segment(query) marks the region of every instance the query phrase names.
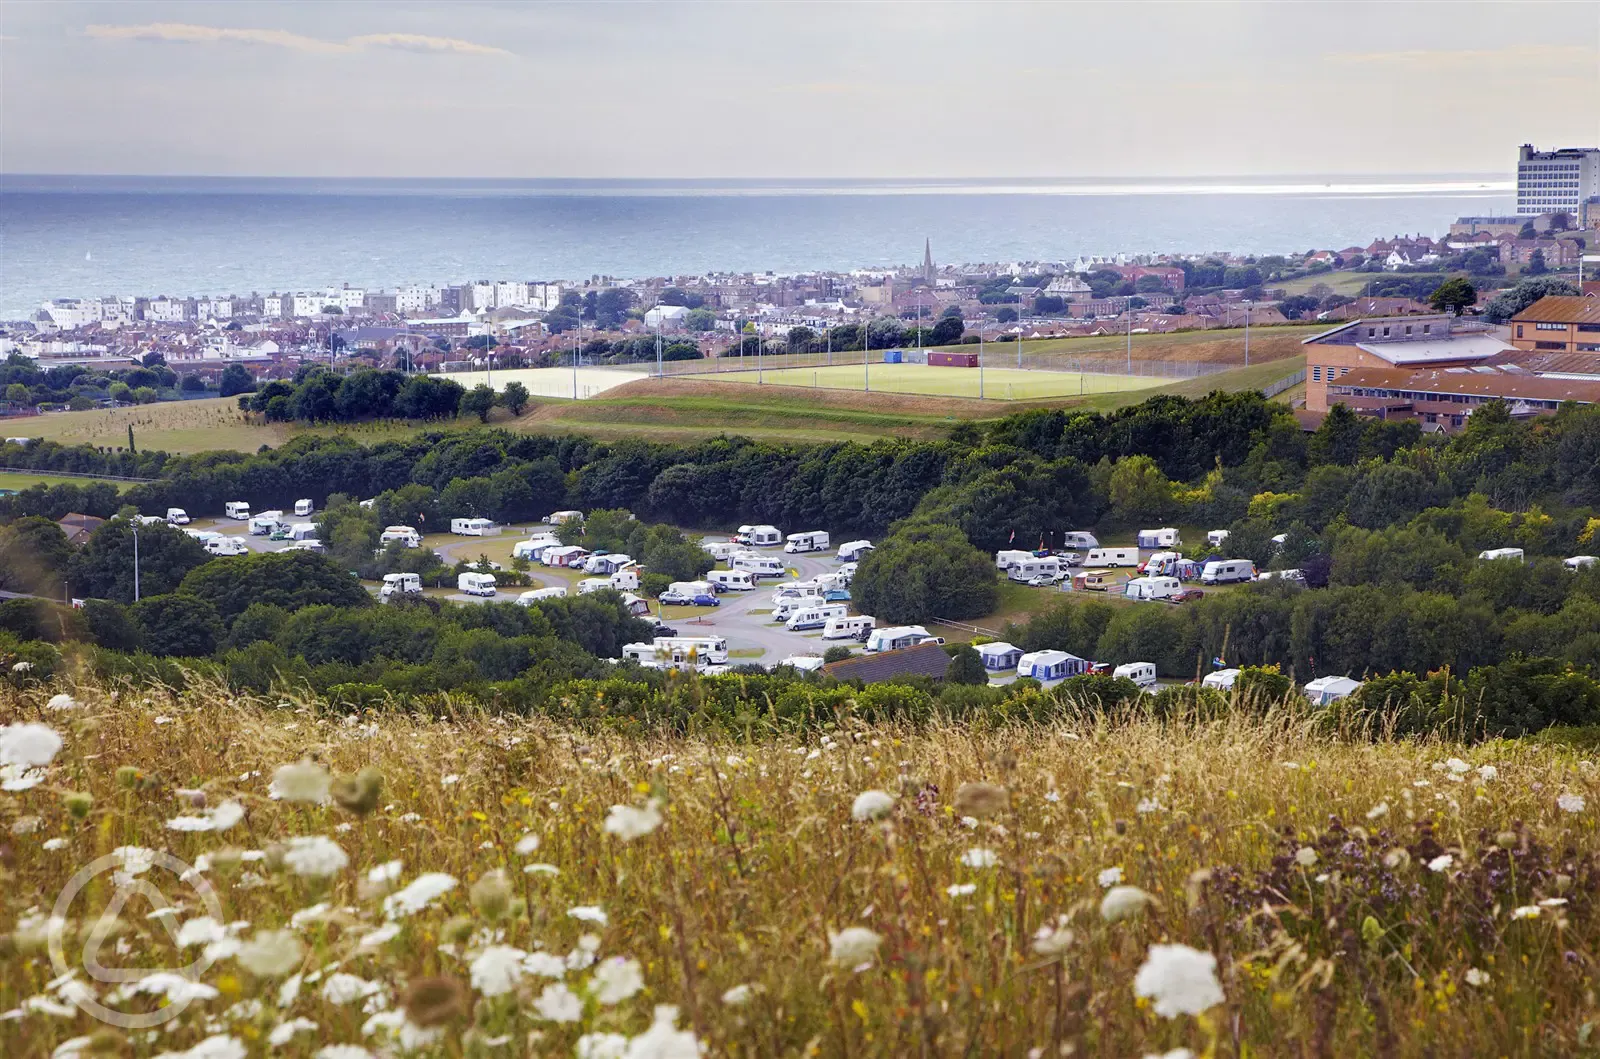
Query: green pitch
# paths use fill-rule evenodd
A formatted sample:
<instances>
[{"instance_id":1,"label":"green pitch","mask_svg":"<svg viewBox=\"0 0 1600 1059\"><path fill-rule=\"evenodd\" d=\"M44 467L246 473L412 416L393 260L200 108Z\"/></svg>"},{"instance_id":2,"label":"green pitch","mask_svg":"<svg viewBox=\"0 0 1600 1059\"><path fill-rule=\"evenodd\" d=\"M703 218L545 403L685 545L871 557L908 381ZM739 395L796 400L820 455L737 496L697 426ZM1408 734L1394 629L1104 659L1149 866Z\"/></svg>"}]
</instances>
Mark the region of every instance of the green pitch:
<instances>
[{"instance_id":1,"label":"green pitch","mask_svg":"<svg viewBox=\"0 0 1600 1059\"><path fill-rule=\"evenodd\" d=\"M1004 400L1025 400L1127 391L1157 387L1172 380L1160 377L1094 374L984 366L980 392L980 369L906 364L874 363L865 368L859 364L827 367L766 370L759 380L769 385L876 391L880 392ZM695 373L692 378L753 384L759 382L755 371Z\"/></svg>"}]
</instances>

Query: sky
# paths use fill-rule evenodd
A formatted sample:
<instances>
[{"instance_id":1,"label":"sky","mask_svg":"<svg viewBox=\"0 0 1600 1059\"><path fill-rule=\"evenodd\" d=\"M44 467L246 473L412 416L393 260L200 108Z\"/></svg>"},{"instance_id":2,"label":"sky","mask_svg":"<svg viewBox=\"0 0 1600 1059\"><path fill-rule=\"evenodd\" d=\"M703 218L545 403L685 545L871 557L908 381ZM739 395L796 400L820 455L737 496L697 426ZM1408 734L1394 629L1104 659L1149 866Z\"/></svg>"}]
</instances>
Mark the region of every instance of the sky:
<instances>
[{"instance_id":1,"label":"sky","mask_svg":"<svg viewBox=\"0 0 1600 1059\"><path fill-rule=\"evenodd\" d=\"M1517 145L1600 145L1600 3L1272 2L697 2L539 4L482 0L351 2L111 0L6 0L0 7L0 172L165 175L673 178L1165 177L1513 172Z\"/></svg>"}]
</instances>

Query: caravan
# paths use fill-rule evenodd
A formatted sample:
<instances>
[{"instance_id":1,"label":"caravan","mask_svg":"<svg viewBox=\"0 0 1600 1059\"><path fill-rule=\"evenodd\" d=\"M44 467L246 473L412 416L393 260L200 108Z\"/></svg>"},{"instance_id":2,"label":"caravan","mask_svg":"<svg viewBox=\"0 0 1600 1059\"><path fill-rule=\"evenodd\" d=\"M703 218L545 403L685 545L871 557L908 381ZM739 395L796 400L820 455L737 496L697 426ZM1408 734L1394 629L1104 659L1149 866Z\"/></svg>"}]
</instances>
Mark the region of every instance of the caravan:
<instances>
[{"instance_id":1,"label":"caravan","mask_svg":"<svg viewBox=\"0 0 1600 1059\"><path fill-rule=\"evenodd\" d=\"M1086 568L1119 568L1124 566L1137 567L1140 560L1138 547L1114 547L1098 548L1089 551L1083 563Z\"/></svg>"},{"instance_id":2,"label":"caravan","mask_svg":"<svg viewBox=\"0 0 1600 1059\"><path fill-rule=\"evenodd\" d=\"M1325 676L1311 681L1304 685L1304 692L1313 705L1326 706L1350 696L1362 686L1362 682L1347 677L1337 676Z\"/></svg>"},{"instance_id":3,"label":"caravan","mask_svg":"<svg viewBox=\"0 0 1600 1059\"><path fill-rule=\"evenodd\" d=\"M278 528L282 520L282 511L273 510L259 513L251 517L248 523L248 530L251 535L262 536L270 535Z\"/></svg>"},{"instance_id":4,"label":"caravan","mask_svg":"<svg viewBox=\"0 0 1600 1059\"><path fill-rule=\"evenodd\" d=\"M1068 531L1063 536L1062 549L1088 550L1095 549L1100 547L1098 539L1092 533L1080 531Z\"/></svg>"},{"instance_id":5,"label":"caravan","mask_svg":"<svg viewBox=\"0 0 1600 1059\"><path fill-rule=\"evenodd\" d=\"M554 512L542 519L543 524L559 525L569 521L583 521L582 512L575 510L564 510Z\"/></svg>"},{"instance_id":6,"label":"caravan","mask_svg":"<svg viewBox=\"0 0 1600 1059\"><path fill-rule=\"evenodd\" d=\"M533 534L528 540L518 542L513 546L512 557L526 559L533 561L540 561L546 549L562 546L561 542L555 534L547 532Z\"/></svg>"},{"instance_id":7,"label":"caravan","mask_svg":"<svg viewBox=\"0 0 1600 1059\"><path fill-rule=\"evenodd\" d=\"M1012 564L1008 568L1008 578L1013 581L1027 583L1039 578L1045 578L1053 582L1063 577L1063 560L1056 556L1037 557L1030 555L1025 559Z\"/></svg>"},{"instance_id":8,"label":"caravan","mask_svg":"<svg viewBox=\"0 0 1600 1059\"><path fill-rule=\"evenodd\" d=\"M567 589L563 586L557 586L535 589L523 592L518 596L515 602L523 606L528 606L543 600L566 597Z\"/></svg>"},{"instance_id":9,"label":"caravan","mask_svg":"<svg viewBox=\"0 0 1600 1059\"><path fill-rule=\"evenodd\" d=\"M1000 570L1006 570L1019 563L1035 558L1034 554L1029 551L1013 549L1004 549L997 552L995 562L996 568Z\"/></svg>"},{"instance_id":10,"label":"caravan","mask_svg":"<svg viewBox=\"0 0 1600 1059\"><path fill-rule=\"evenodd\" d=\"M1116 678L1126 678L1144 689L1154 689L1156 685L1156 670L1153 663L1145 662L1134 662L1121 665L1115 667L1112 674Z\"/></svg>"},{"instance_id":11,"label":"caravan","mask_svg":"<svg viewBox=\"0 0 1600 1059\"><path fill-rule=\"evenodd\" d=\"M804 609L824 606L827 601L819 594L810 594L802 596L786 596L775 601L772 611L772 621L781 622L786 622L797 613Z\"/></svg>"},{"instance_id":12,"label":"caravan","mask_svg":"<svg viewBox=\"0 0 1600 1059\"><path fill-rule=\"evenodd\" d=\"M776 527L769 525L759 525L750 527L745 543L754 547L776 547L783 543L783 535Z\"/></svg>"},{"instance_id":13,"label":"caravan","mask_svg":"<svg viewBox=\"0 0 1600 1059\"><path fill-rule=\"evenodd\" d=\"M1029 677L1044 682L1059 681L1088 672L1089 662L1065 651L1055 650L1042 650L1023 654L1017 661L1017 674L1018 678Z\"/></svg>"},{"instance_id":14,"label":"caravan","mask_svg":"<svg viewBox=\"0 0 1600 1059\"><path fill-rule=\"evenodd\" d=\"M747 570L713 570L706 575L706 579L716 588L723 590L744 591L753 590L755 586L754 576Z\"/></svg>"},{"instance_id":15,"label":"caravan","mask_svg":"<svg viewBox=\"0 0 1600 1059\"><path fill-rule=\"evenodd\" d=\"M300 499L295 502L294 509L295 515L302 518L310 516L314 510L314 503L312 499Z\"/></svg>"},{"instance_id":16,"label":"caravan","mask_svg":"<svg viewBox=\"0 0 1600 1059\"><path fill-rule=\"evenodd\" d=\"M399 542L404 548L420 548L422 541L422 537L415 528L404 525L390 525L380 535L379 541L381 546L394 542Z\"/></svg>"},{"instance_id":17,"label":"caravan","mask_svg":"<svg viewBox=\"0 0 1600 1059\"><path fill-rule=\"evenodd\" d=\"M1149 575L1155 575L1172 574L1176 565L1183 560L1182 554L1175 551L1157 551L1142 562L1138 568L1140 572Z\"/></svg>"},{"instance_id":18,"label":"caravan","mask_svg":"<svg viewBox=\"0 0 1600 1059\"><path fill-rule=\"evenodd\" d=\"M844 543L838 548L837 559L842 562L858 562L870 551L875 547L869 540L857 540Z\"/></svg>"},{"instance_id":19,"label":"caravan","mask_svg":"<svg viewBox=\"0 0 1600 1059\"><path fill-rule=\"evenodd\" d=\"M248 503L241 501L230 501L225 504L225 516L231 519L243 521L250 519L250 508Z\"/></svg>"},{"instance_id":20,"label":"caravan","mask_svg":"<svg viewBox=\"0 0 1600 1059\"><path fill-rule=\"evenodd\" d=\"M864 649L869 653L879 653L914 646L928 642L943 644L944 639L930 635L923 626L898 626L873 630L869 635Z\"/></svg>"},{"instance_id":21,"label":"caravan","mask_svg":"<svg viewBox=\"0 0 1600 1059\"><path fill-rule=\"evenodd\" d=\"M777 557L754 555L738 555L733 558L731 565L732 569L749 572L755 580L782 577L784 573L783 561Z\"/></svg>"},{"instance_id":22,"label":"caravan","mask_svg":"<svg viewBox=\"0 0 1600 1059\"><path fill-rule=\"evenodd\" d=\"M828 550L830 546L829 533L822 531L807 531L788 535L784 545L784 552L794 554Z\"/></svg>"},{"instance_id":23,"label":"caravan","mask_svg":"<svg viewBox=\"0 0 1600 1059\"><path fill-rule=\"evenodd\" d=\"M701 548L709 554L718 562L727 562L739 550L740 546L730 541L706 539L701 542Z\"/></svg>"},{"instance_id":24,"label":"caravan","mask_svg":"<svg viewBox=\"0 0 1600 1059\"><path fill-rule=\"evenodd\" d=\"M798 607L785 623L788 631L795 632L813 629L825 628L829 621L844 617L848 614L848 608L841 604L816 604Z\"/></svg>"},{"instance_id":25,"label":"caravan","mask_svg":"<svg viewBox=\"0 0 1600 1059\"><path fill-rule=\"evenodd\" d=\"M1201 682L1203 687L1221 691L1231 691L1242 671L1236 668L1225 668L1206 675Z\"/></svg>"},{"instance_id":26,"label":"caravan","mask_svg":"<svg viewBox=\"0 0 1600 1059\"><path fill-rule=\"evenodd\" d=\"M1490 561L1504 559L1514 560L1518 562L1524 561L1525 555L1523 549L1510 547L1485 550L1479 553L1478 559Z\"/></svg>"},{"instance_id":27,"label":"caravan","mask_svg":"<svg viewBox=\"0 0 1600 1059\"><path fill-rule=\"evenodd\" d=\"M1166 600L1176 596L1183 591L1182 585L1178 578L1170 576L1146 576L1132 579L1125 584L1124 594L1127 598L1135 600Z\"/></svg>"},{"instance_id":28,"label":"caravan","mask_svg":"<svg viewBox=\"0 0 1600 1059\"><path fill-rule=\"evenodd\" d=\"M870 616L846 616L831 618L823 627L822 639L846 639L865 640L874 628L876 620Z\"/></svg>"},{"instance_id":29,"label":"caravan","mask_svg":"<svg viewBox=\"0 0 1600 1059\"><path fill-rule=\"evenodd\" d=\"M998 641L976 645L975 649L979 655L986 671L992 673L1003 673L1017 668L1024 652L1008 642Z\"/></svg>"},{"instance_id":30,"label":"caravan","mask_svg":"<svg viewBox=\"0 0 1600 1059\"><path fill-rule=\"evenodd\" d=\"M305 522L291 524L289 528L289 540L294 541L305 541L317 539L317 527L315 523Z\"/></svg>"},{"instance_id":31,"label":"caravan","mask_svg":"<svg viewBox=\"0 0 1600 1059\"><path fill-rule=\"evenodd\" d=\"M542 551L540 559L543 565L551 567L574 568L581 568L583 560L587 558L590 553L585 549L578 546L559 546L546 548Z\"/></svg>"},{"instance_id":32,"label":"caravan","mask_svg":"<svg viewBox=\"0 0 1600 1059\"><path fill-rule=\"evenodd\" d=\"M1573 571L1577 571L1587 567L1595 565L1597 561L1597 557L1590 555L1574 555L1563 560L1564 567Z\"/></svg>"},{"instance_id":33,"label":"caravan","mask_svg":"<svg viewBox=\"0 0 1600 1059\"><path fill-rule=\"evenodd\" d=\"M1167 527L1155 529L1142 529L1138 532L1137 539L1138 547L1146 549L1171 548L1176 546L1180 543L1179 532L1176 528Z\"/></svg>"},{"instance_id":34,"label":"caravan","mask_svg":"<svg viewBox=\"0 0 1600 1059\"><path fill-rule=\"evenodd\" d=\"M478 536L498 535L499 529L489 518L452 518L450 532L455 535Z\"/></svg>"},{"instance_id":35,"label":"caravan","mask_svg":"<svg viewBox=\"0 0 1600 1059\"><path fill-rule=\"evenodd\" d=\"M415 573L390 573L383 576L379 597L381 602L388 602L405 595L420 595L423 590L419 575Z\"/></svg>"},{"instance_id":36,"label":"caravan","mask_svg":"<svg viewBox=\"0 0 1600 1059\"><path fill-rule=\"evenodd\" d=\"M469 595L494 596L497 590L497 583L495 578L492 574L479 572L465 572L458 575L458 591Z\"/></svg>"},{"instance_id":37,"label":"caravan","mask_svg":"<svg viewBox=\"0 0 1600 1059\"><path fill-rule=\"evenodd\" d=\"M1212 548L1220 548L1230 535L1230 531L1225 529L1208 530L1207 537L1207 545Z\"/></svg>"},{"instance_id":38,"label":"caravan","mask_svg":"<svg viewBox=\"0 0 1600 1059\"><path fill-rule=\"evenodd\" d=\"M1235 582L1245 582L1254 580L1256 573L1254 562L1244 559L1224 559L1207 561L1202 568L1200 579L1203 584L1221 584Z\"/></svg>"}]
</instances>

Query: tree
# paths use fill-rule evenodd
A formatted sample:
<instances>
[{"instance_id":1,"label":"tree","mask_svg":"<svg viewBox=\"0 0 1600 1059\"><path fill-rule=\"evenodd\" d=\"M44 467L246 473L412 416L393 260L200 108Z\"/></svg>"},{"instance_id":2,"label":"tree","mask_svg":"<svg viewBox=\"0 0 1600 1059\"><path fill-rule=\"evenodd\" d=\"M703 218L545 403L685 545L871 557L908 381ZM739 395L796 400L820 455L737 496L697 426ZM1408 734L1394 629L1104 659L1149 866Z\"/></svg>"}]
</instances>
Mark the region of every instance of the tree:
<instances>
[{"instance_id":1,"label":"tree","mask_svg":"<svg viewBox=\"0 0 1600 1059\"><path fill-rule=\"evenodd\" d=\"M129 403L131 399L132 389L128 384L119 380L111 383L108 388L108 396L112 401L120 403Z\"/></svg>"},{"instance_id":2,"label":"tree","mask_svg":"<svg viewBox=\"0 0 1600 1059\"><path fill-rule=\"evenodd\" d=\"M954 312L947 311L935 324L931 331L931 344L936 346L953 344L959 342L964 332L964 322L957 307L953 307Z\"/></svg>"},{"instance_id":3,"label":"tree","mask_svg":"<svg viewBox=\"0 0 1600 1059\"><path fill-rule=\"evenodd\" d=\"M996 311L996 318L999 323L1008 323L1016 321L1018 317L1017 311L1009 306L1003 306Z\"/></svg>"},{"instance_id":4,"label":"tree","mask_svg":"<svg viewBox=\"0 0 1600 1059\"><path fill-rule=\"evenodd\" d=\"M68 566L68 578L74 595L99 597L126 603L133 603L135 524L119 519L107 522L94 531L87 543L72 556ZM137 527L141 594L151 596L174 592L188 573L211 559L200 541L176 529L157 524Z\"/></svg>"},{"instance_id":5,"label":"tree","mask_svg":"<svg viewBox=\"0 0 1600 1059\"><path fill-rule=\"evenodd\" d=\"M320 308L320 313L324 315L343 315L342 307L332 304L325 304Z\"/></svg>"},{"instance_id":6,"label":"tree","mask_svg":"<svg viewBox=\"0 0 1600 1059\"><path fill-rule=\"evenodd\" d=\"M198 374L189 373L182 376L180 384L181 391L188 393L197 393L206 391L206 383Z\"/></svg>"},{"instance_id":7,"label":"tree","mask_svg":"<svg viewBox=\"0 0 1600 1059\"><path fill-rule=\"evenodd\" d=\"M499 402L511 412L513 416L520 416L530 400L531 396L525 385L519 381L514 380L509 382L499 396Z\"/></svg>"},{"instance_id":8,"label":"tree","mask_svg":"<svg viewBox=\"0 0 1600 1059\"><path fill-rule=\"evenodd\" d=\"M220 378L220 396L229 397L252 391L255 387L255 381L248 371L240 364L230 364L223 371Z\"/></svg>"},{"instance_id":9,"label":"tree","mask_svg":"<svg viewBox=\"0 0 1600 1059\"><path fill-rule=\"evenodd\" d=\"M212 655L224 634L223 625L215 609L209 602L181 593L171 593L146 597L130 609L130 615L139 632L144 649L158 656L202 657Z\"/></svg>"},{"instance_id":10,"label":"tree","mask_svg":"<svg viewBox=\"0 0 1600 1059\"><path fill-rule=\"evenodd\" d=\"M1542 275L1548 272L1544 253L1542 249L1535 249L1530 256L1524 271L1524 275L1535 276Z\"/></svg>"},{"instance_id":11,"label":"tree","mask_svg":"<svg viewBox=\"0 0 1600 1059\"><path fill-rule=\"evenodd\" d=\"M1476 304L1477 292L1470 282L1464 276L1456 276L1447 280L1438 287L1429 298L1430 306L1439 312L1450 311L1459 316L1464 309Z\"/></svg>"},{"instance_id":12,"label":"tree","mask_svg":"<svg viewBox=\"0 0 1600 1059\"><path fill-rule=\"evenodd\" d=\"M1164 518L1169 512L1172 504L1173 486L1151 456L1140 454L1118 459L1112 470L1109 481L1109 491L1113 513L1125 522Z\"/></svg>"},{"instance_id":13,"label":"tree","mask_svg":"<svg viewBox=\"0 0 1600 1059\"><path fill-rule=\"evenodd\" d=\"M140 649L140 630L131 617L128 608L110 601L91 598L85 600L82 611L85 628L93 642L104 648L128 652Z\"/></svg>"},{"instance_id":14,"label":"tree","mask_svg":"<svg viewBox=\"0 0 1600 1059\"><path fill-rule=\"evenodd\" d=\"M715 328L717 319L715 312L703 308L692 309L684 315L684 325L688 330L696 332L709 332Z\"/></svg>"},{"instance_id":15,"label":"tree","mask_svg":"<svg viewBox=\"0 0 1600 1059\"><path fill-rule=\"evenodd\" d=\"M73 551L60 527L51 519L41 516L27 516L0 528L0 588L23 593L57 596Z\"/></svg>"},{"instance_id":16,"label":"tree","mask_svg":"<svg viewBox=\"0 0 1600 1059\"><path fill-rule=\"evenodd\" d=\"M1484 312L1487 318L1493 323L1504 323L1543 297L1554 295L1576 295L1580 293L1570 281L1554 276L1547 275L1530 277L1522 280L1514 287L1499 293L1486 304Z\"/></svg>"},{"instance_id":17,"label":"tree","mask_svg":"<svg viewBox=\"0 0 1600 1059\"><path fill-rule=\"evenodd\" d=\"M960 644L951 653L951 660L946 670L944 678L949 683L968 685L988 685L988 675L980 655L970 644Z\"/></svg>"},{"instance_id":18,"label":"tree","mask_svg":"<svg viewBox=\"0 0 1600 1059\"><path fill-rule=\"evenodd\" d=\"M177 589L181 594L206 601L222 621L229 623L253 604L264 604L290 611L322 604L344 607L363 607L372 601L358 580L325 556L302 550L239 556L201 566L186 575Z\"/></svg>"},{"instance_id":19,"label":"tree","mask_svg":"<svg viewBox=\"0 0 1600 1059\"><path fill-rule=\"evenodd\" d=\"M979 616L991 612L998 603L998 587L993 559L976 549L957 527L930 522L911 522L902 525L861 561L852 589L863 612L874 614L882 622L917 622L936 617L956 619Z\"/></svg>"},{"instance_id":20,"label":"tree","mask_svg":"<svg viewBox=\"0 0 1600 1059\"><path fill-rule=\"evenodd\" d=\"M830 647L825 650L822 656L824 664L840 661L850 658L854 653L851 648L843 645L836 645Z\"/></svg>"},{"instance_id":21,"label":"tree","mask_svg":"<svg viewBox=\"0 0 1600 1059\"><path fill-rule=\"evenodd\" d=\"M131 394L132 400L138 404L147 404L154 403L159 399L159 394L155 388L147 386L142 386L133 390Z\"/></svg>"},{"instance_id":22,"label":"tree","mask_svg":"<svg viewBox=\"0 0 1600 1059\"><path fill-rule=\"evenodd\" d=\"M1062 297L1051 295L1040 295L1035 299L1034 308L1035 312L1042 315L1053 315L1062 313L1065 309L1065 302Z\"/></svg>"},{"instance_id":23,"label":"tree","mask_svg":"<svg viewBox=\"0 0 1600 1059\"><path fill-rule=\"evenodd\" d=\"M26 385L16 382L8 385L5 390L5 397L8 402L21 405L31 403L30 391Z\"/></svg>"}]
</instances>

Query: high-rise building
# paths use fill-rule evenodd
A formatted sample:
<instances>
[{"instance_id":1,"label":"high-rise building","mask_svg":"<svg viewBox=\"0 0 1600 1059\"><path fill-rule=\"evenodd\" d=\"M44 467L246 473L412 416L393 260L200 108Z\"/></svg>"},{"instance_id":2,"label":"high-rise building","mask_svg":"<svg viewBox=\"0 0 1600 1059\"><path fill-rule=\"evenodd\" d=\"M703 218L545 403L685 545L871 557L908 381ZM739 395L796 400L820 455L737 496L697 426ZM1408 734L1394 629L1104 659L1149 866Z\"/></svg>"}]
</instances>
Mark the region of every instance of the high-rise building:
<instances>
[{"instance_id":1,"label":"high-rise building","mask_svg":"<svg viewBox=\"0 0 1600 1059\"><path fill-rule=\"evenodd\" d=\"M1561 212L1569 213L1574 223L1581 223L1582 204L1589 198L1600 195L1600 148L1566 148L1550 151L1537 151L1529 143L1520 147L1517 180L1517 215L1532 215Z\"/></svg>"}]
</instances>

